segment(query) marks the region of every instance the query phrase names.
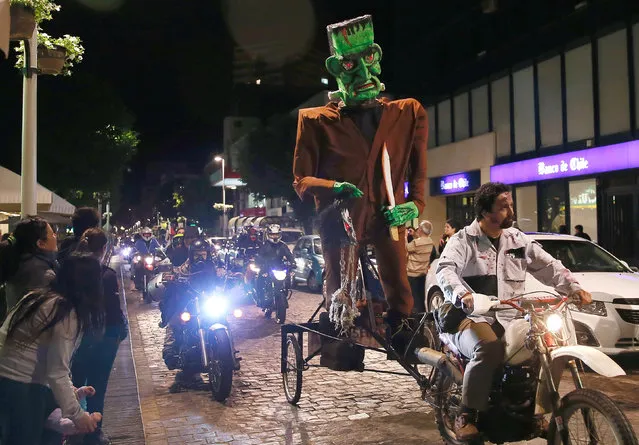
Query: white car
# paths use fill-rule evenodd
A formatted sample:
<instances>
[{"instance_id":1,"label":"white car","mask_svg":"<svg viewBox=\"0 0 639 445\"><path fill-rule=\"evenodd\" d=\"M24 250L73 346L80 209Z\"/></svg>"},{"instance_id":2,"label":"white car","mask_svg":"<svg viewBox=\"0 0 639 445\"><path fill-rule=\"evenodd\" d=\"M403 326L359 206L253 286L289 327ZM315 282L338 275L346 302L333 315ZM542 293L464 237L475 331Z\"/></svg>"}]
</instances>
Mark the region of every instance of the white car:
<instances>
[{"instance_id":1,"label":"white car","mask_svg":"<svg viewBox=\"0 0 639 445\"><path fill-rule=\"evenodd\" d=\"M596 244L578 237L568 235L529 233L530 237L540 243L544 249L570 269L583 287L593 295L593 304L580 308L571 304L571 310L578 344L592 346L609 355L639 353L639 274L625 262L618 259ZM431 311L443 302L443 294L437 283L435 275L438 260L435 260L429 270L426 282L427 308ZM551 290L527 273L526 284L526 291Z\"/></svg>"}]
</instances>

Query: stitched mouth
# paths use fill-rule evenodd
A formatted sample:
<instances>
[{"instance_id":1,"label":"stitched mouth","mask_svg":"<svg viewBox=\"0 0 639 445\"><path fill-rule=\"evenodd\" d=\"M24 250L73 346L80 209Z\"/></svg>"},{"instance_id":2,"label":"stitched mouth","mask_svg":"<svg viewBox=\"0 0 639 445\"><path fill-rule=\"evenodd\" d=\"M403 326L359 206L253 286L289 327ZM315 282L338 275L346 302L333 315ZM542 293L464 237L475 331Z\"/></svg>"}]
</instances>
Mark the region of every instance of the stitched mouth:
<instances>
[{"instance_id":1,"label":"stitched mouth","mask_svg":"<svg viewBox=\"0 0 639 445\"><path fill-rule=\"evenodd\" d=\"M356 87L356 91L362 91L374 88L375 86L376 85L372 82L367 82L367 83L360 85Z\"/></svg>"}]
</instances>

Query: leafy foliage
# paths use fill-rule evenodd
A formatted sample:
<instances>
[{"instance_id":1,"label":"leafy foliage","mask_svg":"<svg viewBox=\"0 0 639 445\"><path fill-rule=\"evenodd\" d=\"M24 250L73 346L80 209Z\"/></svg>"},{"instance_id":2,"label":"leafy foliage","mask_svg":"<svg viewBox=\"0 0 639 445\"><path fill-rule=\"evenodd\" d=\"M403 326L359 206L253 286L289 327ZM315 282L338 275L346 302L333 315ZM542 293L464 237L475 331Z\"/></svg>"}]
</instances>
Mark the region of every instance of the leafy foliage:
<instances>
[{"instance_id":1,"label":"leafy foliage","mask_svg":"<svg viewBox=\"0 0 639 445\"><path fill-rule=\"evenodd\" d=\"M111 191L113 210L117 207L122 175L139 142L139 134L133 130L134 119L125 106L107 84L86 77L42 78L40 83L55 82L55 88L45 86L39 90L40 95L38 145L38 181L75 204L93 203L92 198L94 192Z\"/></svg>"},{"instance_id":2,"label":"leafy foliage","mask_svg":"<svg viewBox=\"0 0 639 445\"><path fill-rule=\"evenodd\" d=\"M300 201L292 187L293 178L292 173L297 124L295 115L289 114L275 115L268 124L248 134L239 152L239 172L251 192L264 197L286 197L293 207L296 217L302 221L307 227L315 213L312 200Z\"/></svg>"},{"instance_id":3,"label":"leafy foliage","mask_svg":"<svg viewBox=\"0 0 639 445\"><path fill-rule=\"evenodd\" d=\"M79 37L71 36L67 34L59 38L54 38L43 32L38 32L38 47L43 46L49 49L55 49L60 46L66 50L65 61L61 74L67 76L71 75L71 68L76 64L81 62L84 54L84 48ZM15 67L20 68L24 67L24 41L21 41L15 49L18 55Z\"/></svg>"},{"instance_id":4,"label":"leafy foliage","mask_svg":"<svg viewBox=\"0 0 639 445\"><path fill-rule=\"evenodd\" d=\"M26 8L30 9L34 12L34 16L36 23L52 19L52 13L55 12L60 11L61 7L54 2L48 0L10 0L10 5L20 5Z\"/></svg>"}]
</instances>

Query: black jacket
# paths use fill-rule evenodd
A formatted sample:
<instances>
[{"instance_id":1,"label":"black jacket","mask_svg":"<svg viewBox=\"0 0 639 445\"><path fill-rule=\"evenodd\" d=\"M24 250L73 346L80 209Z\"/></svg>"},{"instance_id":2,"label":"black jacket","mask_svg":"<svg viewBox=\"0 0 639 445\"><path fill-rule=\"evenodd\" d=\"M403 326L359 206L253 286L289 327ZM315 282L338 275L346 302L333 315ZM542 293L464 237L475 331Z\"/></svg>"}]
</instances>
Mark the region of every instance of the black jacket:
<instances>
[{"instance_id":1,"label":"black jacket","mask_svg":"<svg viewBox=\"0 0 639 445\"><path fill-rule=\"evenodd\" d=\"M74 237L69 237L63 240L59 247L58 252L57 259L59 264L62 265L65 260L76 250L80 242L81 237L77 236L72 236Z\"/></svg>"},{"instance_id":2,"label":"black jacket","mask_svg":"<svg viewBox=\"0 0 639 445\"><path fill-rule=\"evenodd\" d=\"M113 337L117 335L121 339L125 338L127 333L127 320L121 308L120 295L117 274L114 270L106 266L102 266L103 295L103 299L105 311L105 336Z\"/></svg>"},{"instance_id":3,"label":"black jacket","mask_svg":"<svg viewBox=\"0 0 639 445\"><path fill-rule=\"evenodd\" d=\"M272 264L283 261L281 259L286 259L290 264L294 264L294 258L291 252L288 247L284 242L280 240L277 244L275 244L269 241L265 242L260 249L259 254L259 262L262 264Z\"/></svg>"}]
</instances>

